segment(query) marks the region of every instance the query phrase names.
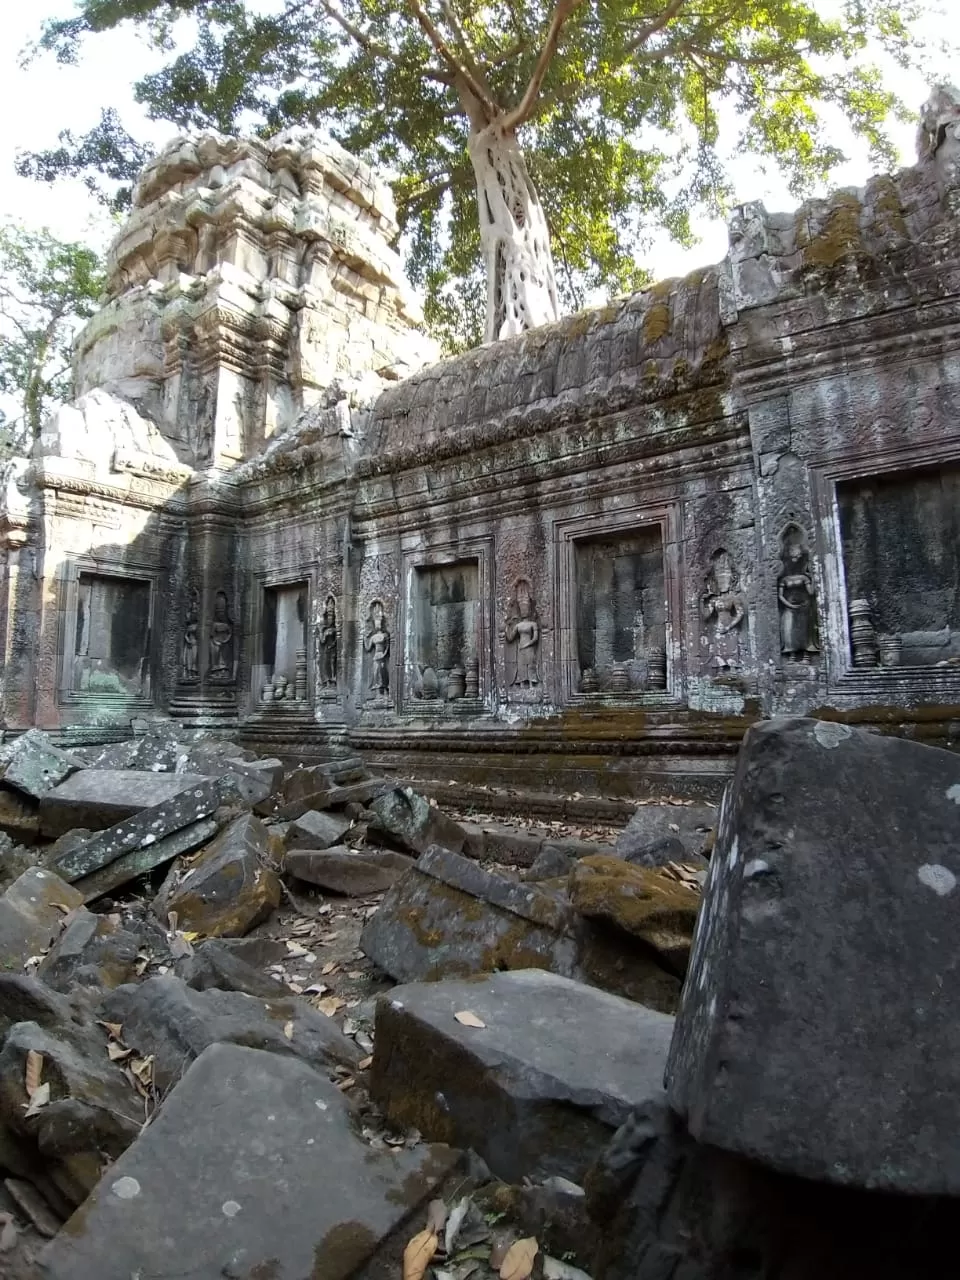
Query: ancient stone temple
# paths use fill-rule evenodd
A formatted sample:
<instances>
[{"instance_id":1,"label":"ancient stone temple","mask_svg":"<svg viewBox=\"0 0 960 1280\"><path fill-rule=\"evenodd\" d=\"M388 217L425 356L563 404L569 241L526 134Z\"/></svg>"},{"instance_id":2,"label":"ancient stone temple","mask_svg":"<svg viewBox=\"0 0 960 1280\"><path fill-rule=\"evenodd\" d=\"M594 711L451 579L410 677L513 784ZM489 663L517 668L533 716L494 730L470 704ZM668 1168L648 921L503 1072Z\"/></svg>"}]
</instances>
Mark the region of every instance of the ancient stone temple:
<instances>
[{"instance_id":1,"label":"ancient stone temple","mask_svg":"<svg viewBox=\"0 0 960 1280\"><path fill-rule=\"evenodd\" d=\"M718 265L521 336L438 363L401 274L391 193L368 168L331 144L291 131L266 142L208 136L171 145L142 174L131 219L111 250L108 300L78 339L77 400L52 416L33 457L8 475L3 507L2 712L8 731L36 725L73 740L128 732L132 717L168 716L305 758L348 748L410 776L624 795L671 786L715 792L748 723L784 712L847 719L950 746L960 727L960 101L941 90L924 111L917 166L778 216L749 203L732 218L728 256Z\"/></svg>"}]
</instances>

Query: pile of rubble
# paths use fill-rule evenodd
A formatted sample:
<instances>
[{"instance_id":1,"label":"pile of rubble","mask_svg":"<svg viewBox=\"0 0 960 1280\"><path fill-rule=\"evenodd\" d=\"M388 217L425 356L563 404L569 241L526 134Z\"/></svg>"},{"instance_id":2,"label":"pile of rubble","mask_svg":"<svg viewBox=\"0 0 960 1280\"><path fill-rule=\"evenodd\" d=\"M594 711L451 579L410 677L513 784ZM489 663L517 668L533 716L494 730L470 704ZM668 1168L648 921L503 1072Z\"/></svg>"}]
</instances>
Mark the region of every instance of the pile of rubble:
<instances>
[{"instance_id":1,"label":"pile of rubble","mask_svg":"<svg viewBox=\"0 0 960 1280\"><path fill-rule=\"evenodd\" d=\"M220 741L189 742L170 733L66 753L34 731L0 748L6 839L0 941L0 1274L70 1280L166 1275L243 1280L405 1276L405 1280L628 1280L797 1280L926 1274L945 1242L960 1166L951 1145L956 1110L955 936L960 759L934 749L803 719L770 724L749 733L719 817L702 805L641 805L625 831L553 838L455 819L430 800L347 759L291 770Z\"/></svg>"}]
</instances>

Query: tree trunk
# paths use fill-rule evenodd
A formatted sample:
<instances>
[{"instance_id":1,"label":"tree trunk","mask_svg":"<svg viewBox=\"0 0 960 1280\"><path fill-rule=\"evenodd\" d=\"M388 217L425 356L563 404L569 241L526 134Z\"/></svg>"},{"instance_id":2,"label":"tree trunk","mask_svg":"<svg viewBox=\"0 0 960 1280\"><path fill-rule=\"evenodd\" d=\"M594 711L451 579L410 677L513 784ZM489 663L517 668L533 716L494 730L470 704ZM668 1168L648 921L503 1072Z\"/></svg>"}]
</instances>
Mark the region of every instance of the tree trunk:
<instances>
[{"instance_id":1,"label":"tree trunk","mask_svg":"<svg viewBox=\"0 0 960 1280\"><path fill-rule=\"evenodd\" d=\"M487 299L485 341L503 339L557 319L559 314L556 285L546 218L514 133L502 133L495 122L470 134L468 147L477 182L479 223L487 277Z\"/></svg>"}]
</instances>

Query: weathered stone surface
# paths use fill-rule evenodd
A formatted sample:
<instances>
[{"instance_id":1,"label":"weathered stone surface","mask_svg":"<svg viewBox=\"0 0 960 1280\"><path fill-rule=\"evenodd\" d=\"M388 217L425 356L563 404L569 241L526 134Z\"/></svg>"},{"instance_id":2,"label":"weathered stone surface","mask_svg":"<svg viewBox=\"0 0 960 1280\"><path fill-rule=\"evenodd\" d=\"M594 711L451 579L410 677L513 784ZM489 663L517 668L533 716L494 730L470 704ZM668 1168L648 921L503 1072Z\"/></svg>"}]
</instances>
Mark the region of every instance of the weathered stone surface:
<instances>
[{"instance_id":1,"label":"weathered stone surface","mask_svg":"<svg viewBox=\"0 0 960 1280\"><path fill-rule=\"evenodd\" d=\"M614 857L599 856L581 859L570 873L569 883L571 900L575 908L586 917L607 922L645 942L662 957L665 965L682 977L686 971L697 914L700 904L700 895L659 869L636 866Z\"/></svg>"},{"instance_id":2,"label":"weathered stone surface","mask_svg":"<svg viewBox=\"0 0 960 1280\"><path fill-rule=\"evenodd\" d=\"M136 847L96 870L73 882L86 903L113 892L140 876L144 875L176 857L191 853L216 835L220 825L215 818L203 818L150 843ZM204 805L212 802L212 796Z\"/></svg>"},{"instance_id":3,"label":"weathered stone surface","mask_svg":"<svg viewBox=\"0 0 960 1280\"><path fill-rule=\"evenodd\" d=\"M350 804L366 804L393 789L394 783L378 779L364 779L342 785L335 784L282 803L277 807L272 807L272 798L255 807L258 813L271 812L282 821L295 820L309 810L345 809Z\"/></svg>"},{"instance_id":4,"label":"weathered stone surface","mask_svg":"<svg viewBox=\"0 0 960 1280\"><path fill-rule=\"evenodd\" d=\"M203 991L213 988L226 991L241 992L254 996L273 998L278 994L278 983L238 955L225 939L211 938L196 947L193 954L182 958L176 964L176 975L194 990ZM280 954L286 953L281 943Z\"/></svg>"},{"instance_id":5,"label":"weathered stone surface","mask_svg":"<svg viewBox=\"0 0 960 1280\"><path fill-rule=\"evenodd\" d=\"M575 857L555 845L542 845L533 862L526 872L524 879L531 881L539 881L557 879L566 879L576 862Z\"/></svg>"},{"instance_id":6,"label":"weathered stone surface","mask_svg":"<svg viewBox=\"0 0 960 1280\"><path fill-rule=\"evenodd\" d=\"M669 1014L676 1010L680 989L680 978L665 969L647 943L578 916L560 886L517 882L484 870L471 860L435 847L429 851L387 892L376 914L367 921L361 936L361 949L399 982L468 976L500 970L540 968L597 985Z\"/></svg>"},{"instance_id":7,"label":"weathered stone surface","mask_svg":"<svg viewBox=\"0 0 960 1280\"><path fill-rule=\"evenodd\" d=\"M429 1138L475 1148L497 1175L508 1181L559 1175L578 1181L634 1107L662 1096L662 1076L673 1028L673 1018L589 986L536 969L490 975L481 981L448 981L400 986L378 999L371 1093L396 1125L417 1127ZM455 1015L468 1010L486 1025L480 1028L461 1025Z\"/></svg>"},{"instance_id":8,"label":"weathered stone surface","mask_svg":"<svg viewBox=\"0 0 960 1280\"><path fill-rule=\"evenodd\" d=\"M0 1042L11 1026L20 1022L32 1022L49 1029L72 1019L72 1005L68 999L37 978L23 973L0 972Z\"/></svg>"},{"instance_id":9,"label":"weathered stone surface","mask_svg":"<svg viewBox=\"0 0 960 1280\"><path fill-rule=\"evenodd\" d=\"M463 828L411 788L397 787L372 800L369 806L372 817L368 825L368 839L417 855L422 854L433 844L459 854L466 846L467 835Z\"/></svg>"},{"instance_id":10,"label":"weathered stone surface","mask_svg":"<svg viewBox=\"0 0 960 1280\"><path fill-rule=\"evenodd\" d=\"M355 1068L361 1055L356 1045L341 1033L335 1022L298 997L273 995L269 1000L234 991L194 990L179 978L166 975L114 989L102 1003L103 1018L123 1025L125 1042L136 1047L141 1055L155 1054L154 1076L160 1088L166 1089L179 1078L190 1061L212 1043L235 1043L270 1051L274 1054L300 1056L318 1068L336 1063Z\"/></svg>"},{"instance_id":11,"label":"weathered stone surface","mask_svg":"<svg viewBox=\"0 0 960 1280\"><path fill-rule=\"evenodd\" d=\"M35 842L39 835L40 827L39 811L35 803L18 792L0 785L0 832L6 833L15 840L31 844Z\"/></svg>"},{"instance_id":12,"label":"weathered stone surface","mask_svg":"<svg viewBox=\"0 0 960 1280\"><path fill-rule=\"evenodd\" d=\"M279 904L281 895L280 883L275 873L261 863L267 848L267 830L252 814L244 814L233 820L187 869L175 865L154 902L155 912L164 920L172 910L177 913L179 927L209 936L234 936L244 934L268 917Z\"/></svg>"},{"instance_id":13,"label":"weathered stone surface","mask_svg":"<svg viewBox=\"0 0 960 1280\"><path fill-rule=\"evenodd\" d=\"M440 1181L458 1167L456 1152L423 1143L412 1149L377 1154L355 1133L343 1095L319 1072L294 1059L281 1060L249 1048L215 1044L193 1064L156 1119L115 1165L91 1198L50 1247L44 1259L45 1274L53 1280L129 1280L147 1261L158 1275L182 1273L187 1258L193 1280L222 1280L225 1275L299 1280L309 1276L346 1280L357 1272L381 1239L432 1198Z\"/></svg>"},{"instance_id":14,"label":"weathered stone surface","mask_svg":"<svg viewBox=\"0 0 960 1280\"><path fill-rule=\"evenodd\" d=\"M299 879L329 891L349 896L361 896L382 892L391 887L414 863L413 859L405 858L406 866L398 866L380 862L375 853L356 853L344 846L320 850L306 849L292 849L286 855L284 862L285 871ZM393 858L400 859L403 855L393 853Z\"/></svg>"},{"instance_id":15,"label":"weathered stone surface","mask_svg":"<svg viewBox=\"0 0 960 1280\"><path fill-rule=\"evenodd\" d=\"M325 849L340 843L343 836L353 824L349 818L322 811L309 810L290 824L286 837L288 845L300 849Z\"/></svg>"},{"instance_id":16,"label":"weathered stone surface","mask_svg":"<svg viewBox=\"0 0 960 1280\"><path fill-rule=\"evenodd\" d=\"M683 861L683 855L702 855L709 832L716 825L717 811L713 806L701 804L640 805L616 840L615 850L619 856L631 861L640 861L641 865L659 865L671 859L665 857L644 863L644 857L650 855L655 844L672 839L678 842L678 856L671 860Z\"/></svg>"},{"instance_id":17,"label":"weathered stone surface","mask_svg":"<svg viewBox=\"0 0 960 1280\"><path fill-rule=\"evenodd\" d=\"M0 898L0 969L20 970L27 959L46 950L57 935L66 913L82 905L82 896L71 886L48 870L35 866L21 875Z\"/></svg>"},{"instance_id":18,"label":"weathered stone surface","mask_svg":"<svg viewBox=\"0 0 960 1280\"><path fill-rule=\"evenodd\" d=\"M57 859L54 865L59 874L72 881L90 877L127 855L135 855L116 872L108 872L92 882L91 894L96 897L97 886L109 882L121 871L139 875L144 860L140 855L145 853L147 862L151 856L147 851L155 848L165 837L190 827L214 813L220 802L219 786L215 781L203 780L174 795L168 800L141 812L96 835ZM161 850L166 857L167 845Z\"/></svg>"},{"instance_id":19,"label":"weathered stone surface","mask_svg":"<svg viewBox=\"0 0 960 1280\"><path fill-rule=\"evenodd\" d=\"M75 985L79 985L111 989L134 979L141 940L107 916L97 915L80 907L72 916L37 969L37 977L58 991L66 991Z\"/></svg>"},{"instance_id":20,"label":"weathered stone surface","mask_svg":"<svg viewBox=\"0 0 960 1280\"><path fill-rule=\"evenodd\" d=\"M960 756L830 723L796 719L757 726L747 736L723 808L669 1065L669 1097L697 1139L807 1178L928 1195L955 1195L960 1189L960 1156L950 1136L960 1122L960 1091L954 1085L960 1055L960 991L955 940L960 922L957 834L960 827Z\"/></svg>"},{"instance_id":21,"label":"weathered stone surface","mask_svg":"<svg viewBox=\"0 0 960 1280\"><path fill-rule=\"evenodd\" d=\"M0 777L7 786L11 786L37 800L82 766L82 762L74 756L56 746L45 733L37 729L30 729L11 742L0 746Z\"/></svg>"},{"instance_id":22,"label":"weathered stone surface","mask_svg":"<svg viewBox=\"0 0 960 1280\"><path fill-rule=\"evenodd\" d=\"M87 769L74 774L42 797L40 808L42 834L48 838L54 838L73 828L82 827L97 831L110 827L144 810L163 805L182 793L202 785L209 786L208 780L198 775L158 773L133 770L99 770Z\"/></svg>"},{"instance_id":23,"label":"weathered stone surface","mask_svg":"<svg viewBox=\"0 0 960 1280\"><path fill-rule=\"evenodd\" d=\"M518 884L492 874L467 859L440 848L429 849L386 895L378 911L366 924L361 935L361 950L399 982L466 976L502 969L537 967L572 976L576 973L577 947L573 929L573 913L561 899L533 886Z\"/></svg>"}]
</instances>

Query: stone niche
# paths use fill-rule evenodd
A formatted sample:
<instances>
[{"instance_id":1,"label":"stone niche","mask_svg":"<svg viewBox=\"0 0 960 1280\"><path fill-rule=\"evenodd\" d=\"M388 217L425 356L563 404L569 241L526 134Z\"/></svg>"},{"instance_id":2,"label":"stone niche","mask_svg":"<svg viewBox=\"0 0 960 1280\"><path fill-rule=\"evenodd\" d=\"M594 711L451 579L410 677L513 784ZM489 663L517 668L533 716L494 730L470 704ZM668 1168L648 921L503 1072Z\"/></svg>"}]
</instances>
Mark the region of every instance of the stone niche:
<instances>
[{"instance_id":1,"label":"stone niche","mask_svg":"<svg viewBox=\"0 0 960 1280\"><path fill-rule=\"evenodd\" d=\"M304 581L264 587L262 607L261 642L261 663L254 669L255 692L265 707L280 707L305 703L307 699L307 639L310 597L309 583Z\"/></svg>"},{"instance_id":2,"label":"stone niche","mask_svg":"<svg viewBox=\"0 0 960 1280\"><path fill-rule=\"evenodd\" d=\"M481 628L480 561L476 558L466 558L443 564L415 566L412 575L412 631L410 645L412 693L421 705L441 701L475 700L478 696L480 632Z\"/></svg>"},{"instance_id":3,"label":"stone niche","mask_svg":"<svg viewBox=\"0 0 960 1280\"><path fill-rule=\"evenodd\" d=\"M578 539L574 545L574 567L577 658L580 694L636 695L648 691L662 691L666 686L666 596L662 526L658 523L594 538Z\"/></svg>"},{"instance_id":4,"label":"stone niche","mask_svg":"<svg viewBox=\"0 0 960 1280\"><path fill-rule=\"evenodd\" d=\"M960 466L955 465L855 478L837 484L837 497L849 623L850 658L854 666L960 666Z\"/></svg>"},{"instance_id":5,"label":"stone niche","mask_svg":"<svg viewBox=\"0 0 960 1280\"><path fill-rule=\"evenodd\" d=\"M150 669L152 585L149 580L80 571L68 586L66 641L63 665L65 695L72 700L97 700L114 698L148 700L151 696L151 673Z\"/></svg>"}]
</instances>

